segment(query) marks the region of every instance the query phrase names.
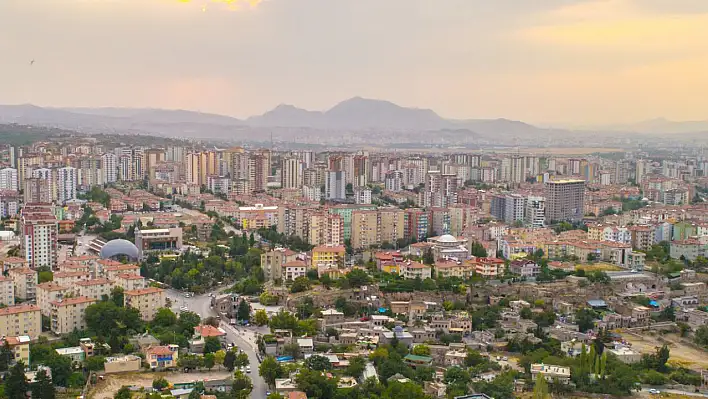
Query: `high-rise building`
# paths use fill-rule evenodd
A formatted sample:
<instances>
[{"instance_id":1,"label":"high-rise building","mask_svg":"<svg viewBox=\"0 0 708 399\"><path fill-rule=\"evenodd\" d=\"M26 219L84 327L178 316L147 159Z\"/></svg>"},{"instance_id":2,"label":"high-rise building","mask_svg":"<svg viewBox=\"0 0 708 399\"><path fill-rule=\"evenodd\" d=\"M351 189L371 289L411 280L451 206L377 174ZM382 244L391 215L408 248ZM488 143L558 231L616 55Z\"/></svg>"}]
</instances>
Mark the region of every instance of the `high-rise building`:
<instances>
[{"instance_id":1,"label":"high-rise building","mask_svg":"<svg viewBox=\"0 0 708 399\"><path fill-rule=\"evenodd\" d=\"M281 188L300 188L302 185L302 162L298 158L292 157L286 157L282 159L281 180Z\"/></svg>"},{"instance_id":2,"label":"high-rise building","mask_svg":"<svg viewBox=\"0 0 708 399\"><path fill-rule=\"evenodd\" d=\"M390 171L386 173L385 178L385 190L389 191L398 192L403 190L403 172L399 170L393 170L395 171Z\"/></svg>"},{"instance_id":3,"label":"high-rise building","mask_svg":"<svg viewBox=\"0 0 708 399\"><path fill-rule=\"evenodd\" d=\"M562 221L581 221L584 215L584 205L585 181L581 180L559 180L555 181L548 181L545 183L546 215L545 219L547 223Z\"/></svg>"},{"instance_id":4,"label":"high-rise building","mask_svg":"<svg viewBox=\"0 0 708 399\"><path fill-rule=\"evenodd\" d=\"M162 149L147 149L144 154L145 162L145 169L148 179L155 179L155 173L157 165L165 160L165 151Z\"/></svg>"},{"instance_id":5,"label":"high-rise building","mask_svg":"<svg viewBox=\"0 0 708 399\"><path fill-rule=\"evenodd\" d=\"M351 243L352 247L357 249L368 248L371 246L380 244L378 225L378 212L375 210L361 210L352 212Z\"/></svg>"},{"instance_id":6,"label":"high-rise building","mask_svg":"<svg viewBox=\"0 0 708 399\"><path fill-rule=\"evenodd\" d=\"M325 184L325 198L328 200L341 200L346 199L346 173L343 171L329 171L327 174L327 178Z\"/></svg>"},{"instance_id":7,"label":"high-rise building","mask_svg":"<svg viewBox=\"0 0 708 399\"><path fill-rule=\"evenodd\" d=\"M45 179L32 177L24 180L23 203L52 203L52 197L49 182Z\"/></svg>"},{"instance_id":8,"label":"high-rise building","mask_svg":"<svg viewBox=\"0 0 708 399\"><path fill-rule=\"evenodd\" d=\"M38 204L28 203L22 208L20 220L20 244L21 252L27 262L27 266L33 269L44 266L46 266L53 270L57 267L57 245L58 223L50 204Z\"/></svg>"},{"instance_id":9,"label":"high-rise building","mask_svg":"<svg viewBox=\"0 0 708 399\"><path fill-rule=\"evenodd\" d=\"M509 157L502 158L501 171L501 180L507 182L514 184L518 184L524 181L526 176L525 169L525 162L524 157L520 156L513 156Z\"/></svg>"},{"instance_id":10,"label":"high-rise building","mask_svg":"<svg viewBox=\"0 0 708 399\"><path fill-rule=\"evenodd\" d=\"M200 179L201 174L201 170L200 153L191 152L186 155L186 180L188 184L201 185L202 183Z\"/></svg>"},{"instance_id":11,"label":"high-rise building","mask_svg":"<svg viewBox=\"0 0 708 399\"><path fill-rule=\"evenodd\" d=\"M142 180L146 175L144 168L144 153L142 148L116 148L115 153L118 157L118 165L120 172L119 174L122 181L135 181Z\"/></svg>"},{"instance_id":12,"label":"high-rise building","mask_svg":"<svg viewBox=\"0 0 708 399\"><path fill-rule=\"evenodd\" d=\"M380 208L378 212L379 238L382 244L384 243L388 243L392 245L397 245L397 240L404 239L405 229L405 211L395 207L391 207L387 208Z\"/></svg>"},{"instance_id":13,"label":"high-rise building","mask_svg":"<svg viewBox=\"0 0 708 399\"><path fill-rule=\"evenodd\" d=\"M57 201L62 204L70 200L76 199L77 185L77 169L72 167L65 167L57 169Z\"/></svg>"},{"instance_id":14,"label":"high-rise building","mask_svg":"<svg viewBox=\"0 0 708 399\"><path fill-rule=\"evenodd\" d=\"M457 190L460 185L460 179L455 174L443 174L439 171L429 171L426 176L425 185L424 189L420 193L420 204L424 207L446 207L455 204L457 200Z\"/></svg>"},{"instance_id":15,"label":"high-rise building","mask_svg":"<svg viewBox=\"0 0 708 399\"><path fill-rule=\"evenodd\" d=\"M31 175L32 178L38 178L44 180L49 198L47 202L51 202L57 200L56 178L56 171L48 168L40 168L32 170Z\"/></svg>"},{"instance_id":16,"label":"high-rise building","mask_svg":"<svg viewBox=\"0 0 708 399\"><path fill-rule=\"evenodd\" d=\"M17 169L11 168L4 168L0 170L0 190L9 190L18 191L18 173Z\"/></svg>"},{"instance_id":17,"label":"high-rise building","mask_svg":"<svg viewBox=\"0 0 708 399\"><path fill-rule=\"evenodd\" d=\"M528 197L526 202L525 219L525 223L526 227L536 228L545 226L545 198L541 197L531 196Z\"/></svg>"},{"instance_id":18,"label":"high-rise building","mask_svg":"<svg viewBox=\"0 0 708 399\"><path fill-rule=\"evenodd\" d=\"M354 187L363 187L367 185L369 181L369 175L370 161L368 155L364 154L358 154L353 157L353 176L352 183Z\"/></svg>"},{"instance_id":19,"label":"high-rise building","mask_svg":"<svg viewBox=\"0 0 708 399\"><path fill-rule=\"evenodd\" d=\"M253 192L264 192L267 188L268 178L271 174L271 154L269 150L259 150L253 153L252 153L249 159L249 184Z\"/></svg>"}]
</instances>

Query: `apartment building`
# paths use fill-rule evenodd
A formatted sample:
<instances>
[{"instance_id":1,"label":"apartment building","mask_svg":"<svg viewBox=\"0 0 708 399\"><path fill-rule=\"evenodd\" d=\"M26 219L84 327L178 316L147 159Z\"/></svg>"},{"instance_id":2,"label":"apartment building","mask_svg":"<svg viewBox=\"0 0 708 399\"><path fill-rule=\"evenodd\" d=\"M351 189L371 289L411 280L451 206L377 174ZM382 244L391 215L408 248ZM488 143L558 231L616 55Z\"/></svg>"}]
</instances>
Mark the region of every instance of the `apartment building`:
<instances>
[{"instance_id":1,"label":"apartment building","mask_svg":"<svg viewBox=\"0 0 708 399\"><path fill-rule=\"evenodd\" d=\"M414 279L418 278L424 280L432 277L432 268L428 265L416 262L408 261L402 263L399 265L400 275L405 279Z\"/></svg>"},{"instance_id":2,"label":"apartment building","mask_svg":"<svg viewBox=\"0 0 708 399\"><path fill-rule=\"evenodd\" d=\"M165 346L159 346L149 347L145 349L145 360L152 370L159 370L173 368L177 367L179 352L179 345L167 345Z\"/></svg>"},{"instance_id":3,"label":"apartment building","mask_svg":"<svg viewBox=\"0 0 708 399\"><path fill-rule=\"evenodd\" d=\"M631 235L631 244L633 249L642 250L649 250L654 243L654 239L655 229L650 226L638 225L627 227Z\"/></svg>"},{"instance_id":4,"label":"apartment building","mask_svg":"<svg viewBox=\"0 0 708 399\"><path fill-rule=\"evenodd\" d=\"M71 297L73 298L60 299L50 303L50 319L51 331L57 335L67 334L75 330L83 330L86 328L85 313L87 307L97 302L95 299L86 297Z\"/></svg>"},{"instance_id":5,"label":"apartment building","mask_svg":"<svg viewBox=\"0 0 708 399\"><path fill-rule=\"evenodd\" d=\"M0 346L8 346L13 355L13 363L20 362L20 361L26 366L30 366L30 346L31 338L25 334L21 336L9 336L0 338Z\"/></svg>"},{"instance_id":6,"label":"apartment building","mask_svg":"<svg viewBox=\"0 0 708 399\"><path fill-rule=\"evenodd\" d=\"M378 224L378 212L374 210L368 211L354 211L352 214L351 244L353 248L362 249L367 249L372 246L380 244Z\"/></svg>"},{"instance_id":7,"label":"apartment building","mask_svg":"<svg viewBox=\"0 0 708 399\"><path fill-rule=\"evenodd\" d=\"M90 274L88 272L78 271L76 272L60 272L54 273L53 281L62 286L73 287L75 283L79 283L77 282L91 279L90 278Z\"/></svg>"},{"instance_id":8,"label":"apartment building","mask_svg":"<svg viewBox=\"0 0 708 399\"><path fill-rule=\"evenodd\" d=\"M12 278L15 289L15 296L20 299L25 300L34 299L36 296L36 288L38 281L38 273L34 270L27 268L19 268L15 269L11 269L8 274L10 278Z\"/></svg>"},{"instance_id":9,"label":"apartment building","mask_svg":"<svg viewBox=\"0 0 708 399\"><path fill-rule=\"evenodd\" d=\"M115 282L114 286L120 287L125 291L137 290L147 288L147 282L145 278L139 275L132 274L128 273L123 274L118 274L115 278Z\"/></svg>"},{"instance_id":10,"label":"apartment building","mask_svg":"<svg viewBox=\"0 0 708 399\"><path fill-rule=\"evenodd\" d=\"M0 336L17 336L26 335L36 339L41 332L41 316L39 307L35 305L23 305L8 306L0 309Z\"/></svg>"},{"instance_id":11,"label":"apartment building","mask_svg":"<svg viewBox=\"0 0 708 399\"><path fill-rule=\"evenodd\" d=\"M118 265L103 266L101 271L99 275L110 280L116 281L118 275L123 274L131 274L135 275L140 276L140 266L133 264L116 264Z\"/></svg>"},{"instance_id":12,"label":"apartment building","mask_svg":"<svg viewBox=\"0 0 708 399\"><path fill-rule=\"evenodd\" d=\"M545 217L547 223L562 221L581 221L584 215L585 180L558 180L556 181L547 181L544 186L546 202Z\"/></svg>"},{"instance_id":13,"label":"apartment building","mask_svg":"<svg viewBox=\"0 0 708 399\"><path fill-rule=\"evenodd\" d=\"M0 305L13 306L15 303L14 286L13 279L11 278L0 275Z\"/></svg>"},{"instance_id":14,"label":"apartment building","mask_svg":"<svg viewBox=\"0 0 708 399\"><path fill-rule=\"evenodd\" d=\"M57 267L57 246L58 224L51 205L45 204L26 204L22 210L20 220L20 246L22 255L27 261L28 267L35 269L44 266L54 269Z\"/></svg>"},{"instance_id":15,"label":"apartment building","mask_svg":"<svg viewBox=\"0 0 708 399\"><path fill-rule=\"evenodd\" d=\"M93 279L76 282L74 286L79 296L88 297L93 299L100 300L104 297L109 297L114 286L114 282L105 278L99 278L97 279Z\"/></svg>"},{"instance_id":16,"label":"apartment building","mask_svg":"<svg viewBox=\"0 0 708 399\"><path fill-rule=\"evenodd\" d=\"M182 229L178 227L174 228L145 230L135 230L135 246L139 249L141 257L150 252L171 251L179 250L182 246Z\"/></svg>"},{"instance_id":17,"label":"apartment building","mask_svg":"<svg viewBox=\"0 0 708 399\"><path fill-rule=\"evenodd\" d=\"M153 319L159 309L165 306L165 298L166 298L164 290L156 287L149 287L144 289L125 291L124 294L124 306L129 306L139 310L142 320L149 321Z\"/></svg>"},{"instance_id":18,"label":"apartment building","mask_svg":"<svg viewBox=\"0 0 708 399\"><path fill-rule=\"evenodd\" d=\"M317 246L312 251L312 258L311 267L316 268L321 265L336 265L341 269L344 265L346 252L346 248L343 246Z\"/></svg>"},{"instance_id":19,"label":"apartment building","mask_svg":"<svg viewBox=\"0 0 708 399\"><path fill-rule=\"evenodd\" d=\"M297 261L288 262L283 265L284 276L284 280L293 281L299 277L305 277L308 269L307 265L304 261L296 260Z\"/></svg>"},{"instance_id":20,"label":"apartment building","mask_svg":"<svg viewBox=\"0 0 708 399\"><path fill-rule=\"evenodd\" d=\"M378 210L379 239L381 243L389 243L396 246L396 242L400 239L404 239L405 233L405 213L403 210L396 208L382 208Z\"/></svg>"},{"instance_id":21,"label":"apartment building","mask_svg":"<svg viewBox=\"0 0 708 399\"><path fill-rule=\"evenodd\" d=\"M42 316L50 317L51 313L51 303L63 299L63 297L72 291L69 287L60 285L55 281L41 283L37 285L36 290L37 294L36 298L37 302L37 306L39 306Z\"/></svg>"},{"instance_id":22,"label":"apartment building","mask_svg":"<svg viewBox=\"0 0 708 399\"><path fill-rule=\"evenodd\" d=\"M500 259L492 258L478 258L474 259L475 271L477 274L486 278L494 278L499 277L503 275L505 270L505 265L504 260Z\"/></svg>"},{"instance_id":23,"label":"apartment building","mask_svg":"<svg viewBox=\"0 0 708 399\"><path fill-rule=\"evenodd\" d=\"M261 254L261 266L264 272L266 281L272 281L282 279L283 275L283 265L286 263L295 261L297 258L297 253L291 250L283 248L276 248L274 250Z\"/></svg>"}]
</instances>

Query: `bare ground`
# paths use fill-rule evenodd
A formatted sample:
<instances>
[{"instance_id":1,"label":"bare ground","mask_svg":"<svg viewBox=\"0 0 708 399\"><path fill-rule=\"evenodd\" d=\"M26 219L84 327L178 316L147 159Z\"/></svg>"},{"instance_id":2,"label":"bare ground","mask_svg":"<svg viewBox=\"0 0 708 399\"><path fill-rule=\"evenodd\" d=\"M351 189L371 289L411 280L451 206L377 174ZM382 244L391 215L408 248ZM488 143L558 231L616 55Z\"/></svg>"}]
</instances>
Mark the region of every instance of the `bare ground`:
<instances>
[{"instance_id":1,"label":"bare ground","mask_svg":"<svg viewBox=\"0 0 708 399\"><path fill-rule=\"evenodd\" d=\"M219 371L183 373L181 372L147 372L106 375L104 380L99 382L91 388L88 394L88 399L112 399L115 393L123 386L128 386L151 387L153 379L163 377L171 383L180 383L213 379L221 379L229 377L231 373L225 370Z\"/></svg>"}]
</instances>

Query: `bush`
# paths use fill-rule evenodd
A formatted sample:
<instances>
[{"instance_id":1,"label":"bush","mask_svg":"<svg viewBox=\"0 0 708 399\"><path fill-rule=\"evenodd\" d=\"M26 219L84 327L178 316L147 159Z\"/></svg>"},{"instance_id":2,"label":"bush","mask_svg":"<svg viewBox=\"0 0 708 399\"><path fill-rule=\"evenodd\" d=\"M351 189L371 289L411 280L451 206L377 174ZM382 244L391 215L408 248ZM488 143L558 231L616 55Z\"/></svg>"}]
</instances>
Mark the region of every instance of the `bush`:
<instances>
[{"instance_id":1,"label":"bush","mask_svg":"<svg viewBox=\"0 0 708 399\"><path fill-rule=\"evenodd\" d=\"M641 375L641 381L646 384L653 385L657 386L666 384L668 380L665 375L654 370L648 370Z\"/></svg>"}]
</instances>

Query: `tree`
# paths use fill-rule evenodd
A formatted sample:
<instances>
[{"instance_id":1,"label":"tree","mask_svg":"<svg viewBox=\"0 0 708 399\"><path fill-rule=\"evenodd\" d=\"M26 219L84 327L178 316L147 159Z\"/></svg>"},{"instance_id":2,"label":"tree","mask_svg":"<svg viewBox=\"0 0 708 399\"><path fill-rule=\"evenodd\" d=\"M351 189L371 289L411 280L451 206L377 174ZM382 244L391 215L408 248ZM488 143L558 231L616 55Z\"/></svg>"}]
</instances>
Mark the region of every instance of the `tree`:
<instances>
[{"instance_id":1,"label":"tree","mask_svg":"<svg viewBox=\"0 0 708 399\"><path fill-rule=\"evenodd\" d=\"M305 360L305 367L306 367L312 370L324 371L329 370L333 367L332 366L328 358L320 355L315 354Z\"/></svg>"},{"instance_id":2,"label":"tree","mask_svg":"<svg viewBox=\"0 0 708 399\"><path fill-rule=\"evenodd\" d=\"M214 367L215 363L215 357L214 353L206 353L204 356L204 367L210 370Z\"/></svg>"},{"instance_id":3,"label":"tree","mask_svg":"<svg viewBox=\"0 0 708 399\"><path fill-rule=\"evenodd\" d=\"M371 282L369 275L364 270L360 269L352 269L346 276L346 278L349 283L350 287L357 288L362 286L367 285Z\"/></svg>"},{"instance_id":4,"label":"tree","mask_svg":"<svg viewBox=\"0 0 708 399\"><path fill-rule=\"evenodd\" d=\"M0 348L0 372L4 372L8 370L11 362L14 358L14 355L10 347L8 342L5 340L4 344Z\"/></svg>"},{"instance_id":5,"label":"tree","mask_svg":"<svg viewBox=\"0 0 708 399\"><path fill-rule=\"evenodd\" d=\"M237 311L237 318L240 320L246 321L250 320L250 305L243 298L239 303Z\"/></svg>"},{"instance_id":6,"label":"tree","mask_svg":"<svg viewBox=\"0 0 708 399\"><path fill-rule=\"evenodd\" d=\"M548 384L545 378L541 372L537 377L534 386L533 395L533 399L546 399L550 398L548 390Z\"/></svg>"},{"instance_id":7,"label":"tree","mask_svg":"<svg viewBox=\"0 0 708 399\"><path fill-rule=\"evenodd\" d=\"M220 350L214 353L214 360L216 365L219 366L219 367L224 365L225 355L226 357L226 353L224 350Z\"/></svg>"},{"instance_id":8,"label":"tree","mask_svg":"<svg viewBox=\"0 0 708 399\"><path fill-rule=\"evenodd\" d=\"M519 313L521 318L524 319L530 319L533 317L533 313L530 307L523 307L520 311Z\"/></svg>"},{"instance_id":9,"label":"tree","mask_svg":"<svg viewBox=\"0 0 708 399\"><path fill-rule=\"evenodd\" d=\"M248 356L245 352L241 352L236 355L235 363L234 361L234 363L237 368L244 367L248 365L250 361L249 360Z\"/></svg>"},{"instance_id":10,"label":"tree","mask_svg":"<svg viewBox=\"0 0 708 399\"><path fill-rule=\"evenodd\" d=\"M476 241L471 244L471 255L475 257L483 257L481 258L487 257L487 252L485 248L479 241Z\"/></svg>"},{"instance_id":11,"label":"tree","mask_svg":"<svg viewBox=\"0 0 708 399\"><path fill-rule=\"evenodd\" d=\"M580 332L585 332L592 329L594 326L595 315L596 316L595 312L587 308L583 308L576 311L575 316L575 320L578 326Z\"/></svg>"},{"instance_id":12,"label":"tree","mask_svg":"<svg viewBox=\"0 0 708 399\"><path fill-rule=\"evenodd\" d=\"M5 380L5 396L9 399L26 399L26 393L29 389L28 383L25 377L24 365L20 360L11 368L9 374Z\"/></svg>"},{"instance_id":13,"label":"tree","mask_svg":"<svg viewBox=\"0 0 708 399\"><path fill-rule=\"evenodd\" d=\"M234 352L232 351L227 351L224 356L223 364L226 369L230 371L233 371L235 367L236 356Z\"/></svg>"},{"instance_id":14,"label":"tree","mask_svg":"<svg viewBox=\"0 0 708 399\"><path fill-rule=\"evenodd\" d=\"M169 383L165 378L161 377L160 377L153 380L152 385L153 389L160 391L161 391L169 387Z\"/></svg>"},{"instance_id":15,"label":"tree","mask_svg":"<svg viewBox=\"0 0 708 399\"><path fill-rule=\"evenodd\" d=\"M114 399L131 399L131 392L129 387L127 386L122 386L116 393L114 396Z\"/></svg>"},{"instance_id":16,"label":"tree","mask_svg":"<svg viewBox=\"0 0 708 399\"><path fill-rule=\"evenodd\" d=\"M254 320L255 324L259 326L263 326L268 324L268 317L266 311L263 309L257 309L254 315Z\"/></svg>"},{"instance_id":17,"label":"tree","mask_svg":"<svg viewBox=\"0 0 708 399\"><path fill-rule=\"evenodd\" d=\"M238 370L234 373L234 377L232 385L232 392L236 399L245 399L249 398L253 388L250 378L240 371Z\"/></svg>"},{"instance_id":18,"label":"tree","mask_svg":"<svg viewBox=\"0 0 708 399\"><path fill-rule=\"evenodd\" d=\"M310 280L306 277L299 277L294 280L294 281L291 287L291 293L295 293L302 292L306 291L310 289Z\"/></svg>"},{"instance_id":19,"label":"tree","mask_svg":"<svg viewBox=\"0 0 708 399\"><path fill-rule=\"evenodd\" d=\"M477 350L468 349L465 359L465 366L470 367L474 367L487 362L486 358L480 354Z\"/></svg>"},{"instance_id":20,"label":"tree","mask_svg":"<svg viewBox=\"0 0 708 399\"><path fill-rule=\"evenodd\" d=\"M270 387L275 387L275 381L277 378L281 378L284 374L281 364L272 356L267 356L259 366L259 374Z\"/></svg>"},{"instance_id":21,"label":"tree","mask_svg":"<svg viewBox=\"0 0 708 399\"><path fill-rule=\"evenodd\" d=\"M218 338L217 337L213 337L209 336L211 337L206 337L204 340L204 348L203 353L206 354L215 352L221 349L221 344Z\"/></svg>"},{"instance_id":22,"label":"tree","mask_svg":"<svg viewBox=\"0 0 708 399\"><path fill-rule=\"evenodd\" d=\"M86 380L83 373L81 372L73 372L69 377L67 381L67 387L72 388L81 388L86 385Z\"/></svg>"},{"instance_id":23,"label":"tree","mask_svg":"<svg viewBox=\"0 0 708 399\"><path fill-rule=\"evenodd\" d=\"M420 344L418 345L417 345L413 348L412 353L413 355L422 356L430 356L431 351L429 346L428 346L424 344Z\"/></svg>"},{"instance_id":24,"label":"tree","mask_svg":"<svg viewBox=\"0 0 708 399\"><path fill-rule=\"evenodd\" d=\"M169 327L177 324L177 316L171 309L167 308L159 308L153 320L153 325L164 327Z\"/></svg>"},{"instance_id":25,"label":"tree","mask_svg":"<svg viewBox=\"0 0 708 399\"><path fill-rule=\"evenodd\" d=\"M349 364L345 370L345 374L358 379L362 376L366 366L366 360L360 356L349 359Z\"/></svg>"},{"instance_id":26,"label":"tree","mask_svg":"<svg viewBox=\"0 0 708 399\"><path fill-rule=\"evenodd\" d=\"M101 356L92 356L87 358L85 362L86 366L86 368L90 371L99 371L104 369L105 359L105 357Z\"/></svg>"},{"instance_id":27,"label":"tree","mask_svg":"<svg viewBox=\"0 0 708 399\"><path fill-rule=\"evenodd\" d=\"M432 251L433 250L429 248L424 252L422 260L424 264L429 265L433 265L435 262L434 256Z\"/></svg>"},{"instance_id":28,"label":"tree","mask_svg":"<svg viewBox=\"0 0 708 399\"><path fill-rule=\"evenodd\" d=\"M296 377L296 382L299 390L304 391L308 398L321 399L333 398L337 389L337 383L335 379L329 378L320 371L319 371L302 368Z\"/></svg>"},{"instance_id":29,"label":"tree","mask_svg":"<svg viewBox=\"0 0 708 399\"><path fill-rule=\"evenodd\" d=\"M69 378L73 372L72 365L72 361L68 358L57 353L53 352L44 362L44 365L51 369L53 383L58 386L67 387Z\"/></svg>"}]
</instances>

